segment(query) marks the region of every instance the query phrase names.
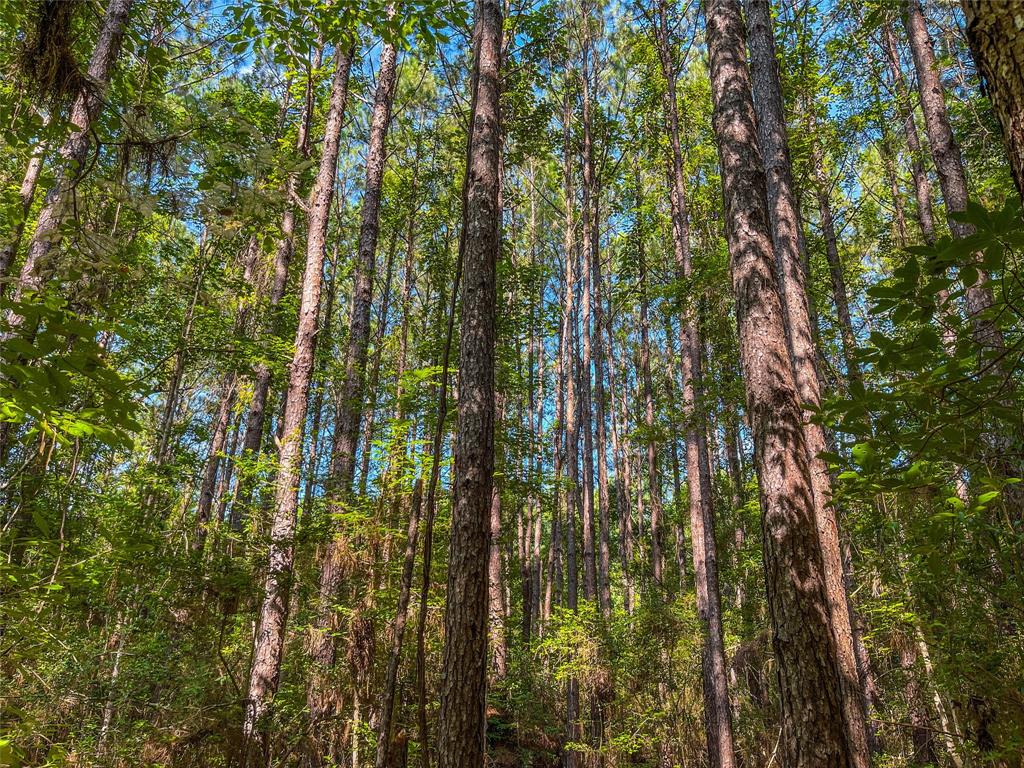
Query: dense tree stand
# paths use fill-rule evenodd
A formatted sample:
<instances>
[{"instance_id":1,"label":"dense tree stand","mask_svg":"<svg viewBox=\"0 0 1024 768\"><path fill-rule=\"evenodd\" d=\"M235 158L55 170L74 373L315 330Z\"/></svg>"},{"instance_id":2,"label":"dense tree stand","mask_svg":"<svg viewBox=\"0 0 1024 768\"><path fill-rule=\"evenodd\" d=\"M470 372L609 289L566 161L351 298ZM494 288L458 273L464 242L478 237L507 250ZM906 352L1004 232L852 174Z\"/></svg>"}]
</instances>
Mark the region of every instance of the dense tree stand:
<instances>
[{"instance_id":1,"label":"dense tree stand","mask_svg":"<svg viewBox=\"0 0 1024 768\"><path fill-rule=\"evenodd\" d=\"M0 653L0 764L266 768L1022 768L1024 669L1024 219L1021 214L1022 11L1009 0L845 2L830 0L585 0L452 2L27 0L0 9Z\"/></svg>"}]
</instances>

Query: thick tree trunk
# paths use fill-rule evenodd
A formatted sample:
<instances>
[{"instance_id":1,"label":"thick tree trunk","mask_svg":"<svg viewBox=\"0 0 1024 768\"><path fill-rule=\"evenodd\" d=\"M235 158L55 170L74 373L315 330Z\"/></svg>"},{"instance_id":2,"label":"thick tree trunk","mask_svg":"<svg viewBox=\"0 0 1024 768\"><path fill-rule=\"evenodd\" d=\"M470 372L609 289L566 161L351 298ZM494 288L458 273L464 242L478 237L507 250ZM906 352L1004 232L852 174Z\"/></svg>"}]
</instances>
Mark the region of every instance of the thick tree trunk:
<instances>
[{"instance_id":1,"label":"thick tree trunk","mask_svg":"<svg viewBox=\"0 0 1024 768\"><path fill-rule=\"evenodd\" d=\"M786 343L785 322L776 279L763 164L757 138L749 73L745 59L745 34L738 0L707 0L706 15L713 103L713 127L719 150L725 207L725 224L731 264L747 402L754 438L763 517L764 563L769 606L774 632L773 644L779 668L782 714L781 763L793 768L849 768L852 757L842 718L842 684L829 618L829 607L816 522L810 469L803 431L803 419Z\"/></svg>"},{"instance_id":2,"label":"thick tree trunk","mask_svg":"<svg viewBox=\"0 0 1024 768\"><path fill-rule=\"evenodd\" d=\"M87 73L90 86L77 95L71 107L69 119L71 133L59 151L55 164L55 178L41 209L13 294L14 301L20 300L26 293L39 291L49 279L52 273L49 256L52 249L61 239L60 229L66 219L73 191L85 170L94 132L94 124L105 104L104 96L109 85L113 68L119 54L133 0L110 0L97 41L90 58ZM9 311L7 320L12 329L19 328L24 318Z\"/></svg>"},{"instance_id":3,"label":"thick tree trunk","mask_svg":"<svg viewBox=\"0 0 1024 768\"><path fill-rule=\"evenodd\" d=\"M1014 0L961 0L965 15L967 36L987 94L1001 126L1018 194L1024 203L1024 7Z\"/></svg>"},{"instance_id":4,"label":"thick tree trunk","mask_svg":"<svg viewBox=\"0 0 1024 768\"><path fill-rule=\"evenodd\" d=\"M764 160L769 216L790 360L800 404L821 407L821 389L817 352L808 307L800 230L800 214L795 194L769 0L748 0L747 6L752 85L759 140ZM851 626L849 599L845 588L839 530L832 501L832 484L828 466L822 455L828 448L823 426L813 421L809 412L804 412L802 419L817 530L824 569L825 586L841 684L841 704L853 768L868 768L870 757L864 707ZM826 241L849 378L860 377L854 355L855 343L836 243L820 156L816 155L814 161L823 225L827 224Z\"/></svg>"},{"instance_id":5,"label":"thick tree trunk","mask_svg":"<svg viewBox=\"0 0 1024 768\"><path fill-rule=\"evenodd\" d=\"M500 248L500 224L498 201L500 56L502 40L502 8L496 0L478 0L472 126L469 142L466 197L463 217L464 239L459 395L453 482L454 486L445 624L445 639L441 675L438 752L442 768L461 768L484 765L486 749L487 559L494 463L494 382L496 271Z\"/></svg>"},{"instance_id":6,"label":"thick tree trunk","mask_svg":"<svg viewBox=\"0 0 1024 768\"><path fill-rule=\"evenodd\" d=\"M358 245L356 257L345 369L338 398L338 407L328 489L329 503L333 512L341 513L351 501L361 419L363 412L363 387L369 341L380 205L386 155L386 139L391 117L397 74L397 50L387 42L382 49L368 143ZM315 669L309 683L308 700L312 721L328 716L333 698L324 675L334 665L336 653L335 636L338 620L333 606L341 584L341 557L348 544L337 530L326 546L321 559L316 621L308 639L308 652Z\"/></svg>"},{"instance_id":7,"label":"thick tree trunk","mask_svg":"<svg viewBox=\"0 0 1024 768\"><path fill-rule=\"evenodd\" d=\"M734 768L736 764L725 654L712 496L713 492L704 415L700 410L703 397L702 345L695 303L691 301L682 314L680 330L683 414L686 425L686 459L694 575L696 587L698 614L702 624L703 645L701 657L705 728L710 768ZM662 71L666 81L664 108L671 158L670 194L673 247L677 278L690 281L693 275L688 207L676 92L676 73L670 43L665 0L659 2L656 38Z\"/></svg>"},{"instance_id":8,"label":"thick tree trunk","mask_svg":"<svg viewBox=\"0 0 1024 768\"><path fill-rule=\"evenodd\" d=\"M339 48L335 54L335 68L324 131L323 149L318 171L309 199L309 220L306 255L297 329L283 420L283 437L280 442L275 493L275 505L263 599L255 639L243 732L249 753L254 746L262 746L257 736L279 682L292 575L300 461L304 423L308 406L308 392L312 375L319 312L325 244L338 159L341 129L348 95L349 74L354 53Z\"/></svg>"}]
</instances>

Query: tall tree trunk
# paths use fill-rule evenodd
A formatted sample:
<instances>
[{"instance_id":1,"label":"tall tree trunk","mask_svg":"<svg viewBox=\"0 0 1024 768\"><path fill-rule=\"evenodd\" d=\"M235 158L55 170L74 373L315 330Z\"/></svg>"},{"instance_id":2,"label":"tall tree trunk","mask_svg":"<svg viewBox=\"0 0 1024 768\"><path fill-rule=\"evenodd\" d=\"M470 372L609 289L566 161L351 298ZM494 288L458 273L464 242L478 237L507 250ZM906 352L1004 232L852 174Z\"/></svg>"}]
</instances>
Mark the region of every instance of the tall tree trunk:
<instances>
[{"instance_id":1,"label":"tall tree trunk","mask_svg":"<svg viewBox=\"0 0 1024 768\"><path fill-rule=\"evenodd\" d=\"M488 552L488 620L494 681L501 682L508 676L508 647L505 631L506 608L501 549L501 493L496 483L492 491L489 519L490 542Z\"/></svg>"},{"instance_id":2,"label":"tall tree trunk","mask_svg":"<svg viewBox=\"0 0 1024 768\"><path fill-rule=\"evenodd\" d=\"M243 731L247 743L246 754L254 747L265 746L257 736L279 682L292 575L300 461L310 382L312 376L319 312L325 244L334 189L342 124L347 101L349 77L354 50L338 48L335 53L335 71L332 83L321 159L308 204L309 218L305 269L303 275L298 324L282 423L283 437L280 442L275 493L275 505L263 598L254 646Z\"/></svg>"},{"instance_id":3,"label":"tall tree trunk","mask_svg":"<svg viewBox=\"0 0 1024 768\"><path fill-rule=\"evenodd\" d=\"M565 514L561 532L564 536L565 547L566 605L572 612L578 609L578 573L576 551L576 520L582 516L578 449L580 433L580 384L577 365L577 318L579 313L576 307L577 251L575 236L575 193L572 170L574 162L572 147L572 129L573 111L568 88L564 94L563 111L563 160L565 221L564 226L565 292L563 299L559 365L565 384L562 426L562 471L565 477L564 506ZM566 733L568 742L579 743L579 688L577 679L571 678L566 681ZM575 768L577 753L571 750L566 753L566 768Z\"/></svg>"},{"instance_id":4,"label":"tall tree trunk","mask_svg":"<svg viewBox=\"0 0 1024 768\"><path fill-rule=\"evenodd\" d=\"M502 8L496 0L479 0L477 8L472 129L469 139L466 198L463 216L464 241L459 396L453 480L454 486L445 624L445 642L442 662L438 751L442 768L460 768L485 764L487 624L487 556L494 463L494 382L496 271L500 248L500 215L498 203L500 135L499 116L500 64L502 37Z\"/></svg>"},{"instance_id":5,"label":"tall tree trunk","mask_svg":"<svg viewBox=\"0 0 1024 768\"><path fill-rule=\"evenodd\" d=\"M94 132L94 125L105 104L105 93L109 85L113 68L119 54L134 0L111 0L107 8L97 41L90 57L87 73L90 87L82 90L76 97L71 107L69 121L72 131L59 151L55 164L55 178L41 209L13 294L14 301L20 300L26 293L39 291L47 282L52 274L49 256L52 249L61 239L60 229L66 219L73 191L85 170ZM20 327L24 318L10 311L7 320L12 329Z\"/></svg>"},{"instance_id":6,"label":"tall tree trunk","mask_svg":"<svg viewBox=\"0 0 1024 768\"><path fill-rule=\"evenodd\" d=\"M732 768L736 765L724 643L712 496L713 491L706 435L705 415L701 412L703 395L702 344L695 301L691 300L682 313L680 332L683 414L686 425L686 459L694 575L696 586L698 615L703 625L702 674L705 726L710 768ZM673 249L678 279L692 280L693 272L688 207L676 92L676 74L670 42L665 0L659 0L656 34L660 63L666 83L664 107L671 157L670 201L671 205ZM645 371L645 388L649 376Z\"/></svg>"},{"instance_id":7,"label":"tall tree trunk","mask_svg":"<svg viewBox=\"0 0 1024 768\"><path fill-rule=\"evenodd\" d=\"M436 508L436 492L439 479L442 446L448 407L447 403L451 347L452 346L456 308L460 291L464 257L464 240L460 242L448 308L445 343L443 347L435 428L431 452L431 472L426 493L421 587L418 609L416 654L418 707L417 714L421 761L422 768L430 768L429 733L426 712L427 703L425 643L428 602L431 583L431 572L433 548L433 531ZM465 205L465 190L463 196Z\"/></svg>"},{"instance_id":8,"label":"tall tree trunk","mask_svg":"<svg viewBox=\"0 0 1024 768\"><path fill-rule=\"evenodd\" d=\"M359 495L365 497L367 490L371 459L378 391L383 354L383 347L386 336L391 297L391 289L394 273L394 263L397 247L397 227L392 236L385 262L385 279L377 316L377 328L374 337L374 354L369 376L366 382L361 411L366 416L362 419L362 435L359 443L363 447L360 454Z\"/></svg>"},{"instance_id":9,"label":"tall tree trunk","mask_svg":"<svg viewBox=\"0 0 1024 768\"><path fill-rule=\"evenodd\" d=\"M816 522L810 469L803 431L803 417L787 349L784 316L776 279L763 164L757 138L749 71L745 59L745 34L738 0L707 0L706 13L713 104L713 127L719 150L729 248L747 402L755 443L762 512L766 585L774 632L773 643L779 668L782 714L781 763L794 768L846 768L853 763L841 707L842 685L829 618L829 607Z\"/></svg>"},{"instance_id":10,"label":"tall tree trunk","mask_svg":"<svg viewBox=\"0 0 1024 768\"><path fill-rule=\"evenodd\" d=\"M192 545L193 551L200 551L204 548L218 484L218 476L231 422L231 416L237 396L238 372L231 369L223 375L220 386L220 396L201 484L196 519L196 532ZM241 261L243 284L248 285L252 282L259 251L258 239L253 235L249 239ZM244 297L239 296L234 322L233 332L236 339L242 336L248 321L250 304Z\"/></svg>"},{"instance_id":11,"label":"tall tree trunk","mask_svg":"<svg viewBox=\"0 0 1024 768\"><path fill-rule=\"evenodd\" d=\"M397 52L393 44L385 43L381 55L368 144L359 236L357 249L345 365L339 396L328 493L329 503L333 513L342 512L351 501L361 417L363 412L363 389L369 341L380 205L386 155L386 139L391 117L397 74ZM341 585L342 555L347 546L340 531L335 531L325 548L321 559L316 621L308 639L308 652L315 669L309 683L308 698L311 719L315 722L329 715L334 695L328 688L325 673L333 667L336 655L335 638L337 619L334 603Z\"/></svg>"},{"instance_id":12,"label":"tall tree trunk","mask_svg":"<svg viewBox=\"0 0 1024 768\"><path fill-rule=\"evenodd\" d=\"M611 311L611 299L609 295L609 309L606 327L610 362L608 369L612 411L611 430L613 457L615 464L616 508L619 525L619 557L623 575L623 607L627 614L631 614L634 606L634 589L632 572L633 552L633 534L631 512L631 477L629 440L625 404L625 391L623 391L621 414L622 425L620 430L616 404L615 349L613 329L613 316Z\"/></svg>"},{"instance_id":13,"label":"tall tree trunk","mask_svg":"<svg viewBox=\"0 0 1024 768\"><path fill-rule=\"evenodd\" d=\"M926 171L923 152L910 98L900 62L895 36L891 24L887 22L882 25L882 42L891 77L895 100L903 125L904 136L910 157L910 167L917 207L917 220L926 244L933 244L936 238L932 205L931 182Z\"/></svg>"},{"instance_id":14,"label":"tall tree trunk","mask_svg":"<svg viewBox=\"0 0 1024 768\"><path fill-rule=\"evenodd\" d=\"M294 238L296 219L294 199L298 195L299 175L293 172L288 174L284 186L285 203L280 225L280 235L276 243L267 308L258 333L272 335L275 330L277 310L286 292L290 265L294 252ZM262 447L272 376L271 367L264 361L255 366L250 406L247 414L241 454L244 461L251 461L259 456ZM304 102L298 126L296 147L300 155L308 159L310 154L309 136L313 119L315 85L314 77L321 64L323 50L317 47L307 78ZM252 501L253 479L242 472L237 480L231 514L231 529L240 531L244 515Z\"/></svg>"},{"instance_id":15,"label":"tall tree trunk","mask_svg":"<svg viewBox=\"0 0 1024 768\"><path fill-rule=\"evenodd\" d=\"M651 572L656 589L660 592L664 581L664 562L662 534L662 505L658 442L655 436L656 426L656 412L650 358L650 329L646 255L642 226L638 226L635 234L638 260L638 275L640 295L640 348L639 365L643 397L645 426L647 431L646 440L651 540Z\"/></svg>"},{"instance_id":16,"label":"tall tree trunk","mask_svg":"<svg viewBox=\"0 0 1024 768\"><path fill-rule=\"evenodd\" d=\"M593 42L588 30L585 34L583 84L582 92L584 213L583 230L584 251L588 265L587 276L591 289L588 297L593 323L588 323L585 329L593 363L593 386L592 407L587 413L593 413L598 486L598 513L596 537L596 585L598 601L603 617L611 616L610 553L610 520L611 510L607 461L607 437L605 393L605 359L603 338L604 328L602 299L603 287L600 242L600 186L594 158L591 80L594 67L591 57Z\"/></svg>"},{"instance_id":17,"label":"tall tree trunk","mask_svg":"<svg viewBox=\"0 0 1024 768\"><path fill-rule=\"evenodd\" d=\"M392 737L394 709L398 672L401 661L402 642L407 621L418 540L423 485L422 478L418 478L414 487L410 507L398 600L395 617L391 631L392 639L384 685L378 731L378 739L375 763L375 768L386 768L386 760Z\"/></svg>"},{"instance_id":18,"label":"tall tree trunk","mask_svg":"<svg viewBox=\"0 0 1024 768\"><path fill-rule=\"evenodd\" d=\"M838 243L830 197L831 183L824 170L824 162L818 142L812 139L811 154L811 161L814 168L814 191L818 205L820 227L825 244L826 259L828 264L833 297L839 326L843 358L846 369L846 377L850 382L860 381L862 377L856 354L857 343L852 321L845 278L838 248ZM810 348L815 351L813 341Z\"/></svg>"},{"instance_id":19,"label":"tall tree trunk","mask_svg":"<svg viewBox=\"0 0 1024 768\"><path fill-rule=\"evenodd\" d=\"M768 209L788 347L799 402L817 408L821 406L821 388L816 347L810 320L802 255L799 250L800 216L794 188L769 0L747 0L747 14L752 86L760 147L764 158ZM828 448L823 426L811 419L811 414L804 411L802 421L818 536L823 564L825 586L841 684L841 706L853 768L868 768L870 757L864 705L854 646L849 600L844 583L839 531L832 499L832 484L828 466L822 455ZM854 344L844 284L833 232L829 260L833 275L837 308L843 330L843 345L850 378L860 376L853 355ZM823 216L832 225L819 156L816 166L819 201L824 203Z\"/></svg>"},{"instance_id":20,"label":"tall tree trunk","mask_svg":"<svg viewBox=\"0 0 1024 768\"><path fill-rule=\"evenodd\" d=\"M925 123L925 129L943 197L950 231L959 239L974 234L974 226L957 220L952 215L966 210L968 199L968 187L961 152L952 132L932 41L926 23L920 0L904 0L903 20L907 32L918 81L919 96ZM979 268L976 280L970 285L965 284L967 309L973 325L973 339L981 349L1000 350L1004 347L1001 332L989 319L981 316L992 304L992 294L986 273Z\"/></svg>"},{"instance_id":21,"label":"tall tree trunk","mask_svg":"<svg viewBox=\"0 0 1024 768\"><path fill-rule=\"evenodd\" d=\"M224 376L221 384L217 410L213 422L213 428L199 494L196 517L196 529L191 548L195 552L201 552L204 548L216 493L218 473L225 448L237 391L237 373L231 372Z\"/></svg>"},{"instance_id":22,"label":"tall tree trunk","mask_svg":"<svg viewBox=\"0 0 1024 768\"><path fill-rule=\"evenodd\" d=\"M1021 7L1012 0L961 0L965 15L967 37L987 94L1001 126L1018 194L1024 203L1024 18Z\"/></svg>"}]
</instances>

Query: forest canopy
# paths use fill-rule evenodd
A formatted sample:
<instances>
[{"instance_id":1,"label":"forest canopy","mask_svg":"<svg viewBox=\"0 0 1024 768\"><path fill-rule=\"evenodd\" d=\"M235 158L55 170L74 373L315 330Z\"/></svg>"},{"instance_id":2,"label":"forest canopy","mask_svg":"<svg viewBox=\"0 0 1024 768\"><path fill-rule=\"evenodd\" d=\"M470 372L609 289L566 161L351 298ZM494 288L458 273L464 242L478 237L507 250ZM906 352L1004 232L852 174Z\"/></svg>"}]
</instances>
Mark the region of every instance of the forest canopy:
<instances>
[{"instance_id":1,"label":"forest canopy","mask_svg":"<svg viewBox=\"0 0 1024 768\"><path fill-rule=\"evenodd\" d=\"M0 766L419 768L698 768L1024 768L1024 5L1010 0L10 0L0 13Z\"/></svg>"}]
</instances>

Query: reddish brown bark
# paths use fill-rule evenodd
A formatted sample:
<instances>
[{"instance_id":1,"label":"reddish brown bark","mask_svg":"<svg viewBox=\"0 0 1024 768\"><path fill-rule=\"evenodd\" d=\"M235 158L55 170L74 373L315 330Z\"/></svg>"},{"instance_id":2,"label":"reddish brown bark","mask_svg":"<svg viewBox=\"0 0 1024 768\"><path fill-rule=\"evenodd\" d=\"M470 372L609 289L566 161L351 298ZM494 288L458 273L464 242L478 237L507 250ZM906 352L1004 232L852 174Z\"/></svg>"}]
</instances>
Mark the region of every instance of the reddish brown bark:
<instances>
[{"instance_id":1,"label":"reddish brown bark","mask_svg":"<svg viewBox=\"0 0 1024 768\"><path fill-rule=\"evenodd\" d=\"M760 147L764 158L768 208L789 353L799 402L817 408L821 406L821 387L817 353L807 299L799 208L794 187L769 0L748 0L747 11L752 86ZM870 758L862 692L854 645L848 596L845 588L839 530L832 500L832 484L828 466L821 455L828 449L824 428L804 411L803 426L827 599L841 682L841 704L853 768L868 768ZM859 378L852 327L821 159L815 141L812 153L819 202L842 337L849 378Z\"/></svg>"},{"instance_id":2,"label":"reddish brown bark","mask_svg":"<svg viewBox=\"0 0 1024 768\"><path fill-rule=\"evenodd\" d=\"M500 247L500 215L498 203L500 135L499 109L502 8L496 0L479 0L477 8L472 127L469 142L466 195L463 215L464 239L459 395L454 462L451 537L445 617L445 640L441 673L438 751L441 768L461 768L485 764L487 624L487 556L494 463L494 377L496 270Z\"/></svg>"},{"instance_id":3,"label":"reddish brown bark","mask_svg":"<svg viewBox=\"0 0 1024 768\"><path fill-rule=\"evenodd\" d=\"M784 315L776 279L763 164L757 138L750 79L745 57L745 33L738 0L707 0L706 15L713 103L713 127L718 146L725 206L725 228L729 248L747 404L754 440L761 499L765 575L782 703L781 763L796 768L849 768L851 758L840 704L842 685L831 628L802 415L786 342Z\"/></svg>"}]
</instances>

